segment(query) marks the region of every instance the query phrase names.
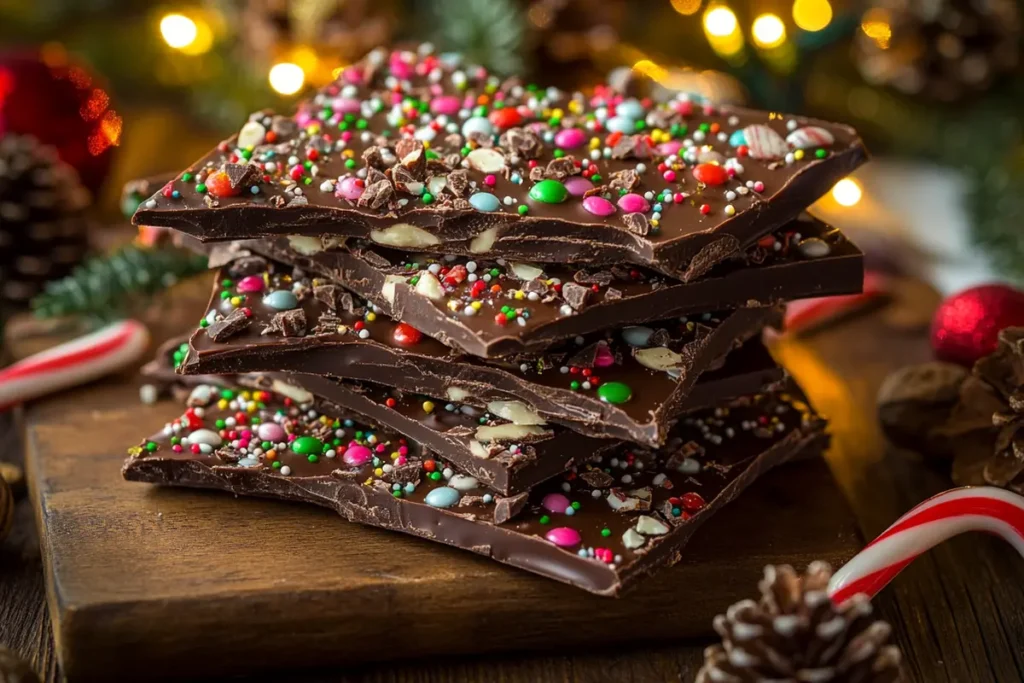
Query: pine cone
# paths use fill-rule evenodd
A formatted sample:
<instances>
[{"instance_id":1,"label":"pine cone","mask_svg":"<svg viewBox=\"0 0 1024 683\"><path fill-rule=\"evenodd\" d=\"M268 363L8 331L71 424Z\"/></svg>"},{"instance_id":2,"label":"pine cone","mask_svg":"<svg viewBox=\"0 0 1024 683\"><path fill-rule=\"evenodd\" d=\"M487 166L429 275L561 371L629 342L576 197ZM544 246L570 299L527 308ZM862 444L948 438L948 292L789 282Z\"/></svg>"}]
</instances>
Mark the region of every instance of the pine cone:
<instances>
[{"instance_id":1,"label":"pine cone","mask_svg":"<svg viewBox=\"0 0 1024 683\"><path fill-rule=\"evenodd\" d=\"M87 223L82 212L89 202L89 194L82 186L76 173L71 167L59 161L53 149L39 144L33 137L9 134L0 138L0 300L16 308L23 308L47 281L64 276L82 259L87 247Z\"/></svg>"},{"instance_id":2,"label":"pine cone","mask_svg":"<svg viewBox=\"0 0 1024 683\"><path fill-rule=\"evenodd\" d=\"M714 627L724 643L706 648L704 665L698 673L696 683L754 683L764 681L800 683L894 683L901 680L899 649L889 643L891 628L886 622L874 619L870 602L865 595L856 596L838 608L834 607L826 591L832 572L827 563L813 562L801 578L789 565L765 567L764 579L759 583L761 601L743 600L730 607L726 613L715 618Z\"/></svg>"},{"instance_id":3,"label":"pine cone","mask_svg":"<svg viewBox=\"0 0 1024 683\"><path fill-rule=\"evenodd\" d=\"M1016 0L882 0L865 14L857 38L857 66L865 80L873 84L887 85L908 94L946 102L951 102L988 89L999 75L1016 69L1020 55L1020 22Z\"/></svg>"}]
</instances>

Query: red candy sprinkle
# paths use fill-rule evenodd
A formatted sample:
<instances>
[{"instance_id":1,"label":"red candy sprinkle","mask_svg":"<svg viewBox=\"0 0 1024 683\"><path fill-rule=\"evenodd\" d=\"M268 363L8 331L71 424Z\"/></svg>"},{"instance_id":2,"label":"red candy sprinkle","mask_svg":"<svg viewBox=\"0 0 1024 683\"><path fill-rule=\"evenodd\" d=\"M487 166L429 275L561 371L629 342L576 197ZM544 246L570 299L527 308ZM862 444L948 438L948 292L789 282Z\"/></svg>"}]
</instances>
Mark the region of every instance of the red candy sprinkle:
<instances>
[{"instance_id":1,"label":"red candy sprinkle","mask_svg":"<svg viewBox=\"0 0 1024 683\"><path fill-rule=\"evenodd\" d=\"M428 459L423 462L423 467L426 471L431 472L436 469L436 462L432 459Z\"/></svg>"},{"instance_id":2,"label":"red candy sprinkle","mask_svg":"<svg viewBox=\"0 0 1024 683\"><path fill-rule=\"evenodd\" d=\"M488 119L497 127L503 130L517 126L521 124L523 119L522 115L514 108L510 107L498 109L491 112Z\"/></svg>"},{"instance_id":3,"label":"red candy sprinkle","mask_svg":"<svg viewBox=\"0 0 1024 683\"><path fill-rule=\"evenodd\" d=\"M241 188L233 188L230 180L227 174L221 170L210 175L206 180L207 192L214 197L228 197L237 195L241 193Z\"/></svg>"},{"instance_id":4,"label":"red candy sprinkle","mask_svg":"<svg viewBox=\"0 0 1024 683\"><path fill-rule=\"evenodd\" d=\"M394 408L397 404L397 400L392 397L390 397L386 399L385 403L387 407L392 408Z\"/></svg>"},{"instance_id":5,"label":"red candy sprinkle","mask_svg":"<svg viewBox=\"0 0 1024 683\"><path fill-rule=\"evenodd\" d=\"M701 214L703 215L707 215L710 213L711 209L710 205L706 204L702 204L699 209Z\"/></svg>"},{"instance_id":6,"label":"red candy sprinkle","mask_svg":"<svg viewBox=\"0 0 1024 683\"><path fill-rule=\"evenodd\" d=\"M694 167L692 171L693 176L700 182L708 186L719 186L725 184L729 177L727 171L719 165L707 163L702 163Z\"/></svg>"},{"instance_id":7,"label":"red candy sprinkle","mask_svg":"<svg viewBox=\"0 0 1024 683\"><path fill-rule=\"evenodd\" d=\"M465 281L468 275L468 269L463 265L459 264L452 267L445 276L445 283L448 284L455 285L460 284Z\"/></svg>"},{"instance_id":8,"label":"red candy sprinkle","mask_svg":"<svg viewBox=\"0 0 1024 683\"><path fill-rule=\"evenodd\" d=\"M614 553L608 548L597 548L593 551L596 558L608 564L614 563Z\"/></svg>"},{"instance_id":9,"label":"red candy sprinkle","mask_svg":"<svg viewBox=\"0 0 1024 683\"><path fill-rule=\"evenodd\" d=\"M772 248L775 242L775 238L774 235L768 235L759 239L757 243L759 247L766 248Z\"/></svg>"},{"instance_id":10,"label":"red candy sprinkle","mask_svg":"<svg viewBox=\"0 0 1024 683\"><path fill-rule=\"evenodd\" d=\"M422 338L422 333L418 330L407 323L401 322L395 328L392 335L395 342L401 345L406 346L417 344Z\"/></svg>"},{"instance_id":11,"label":"red candy sprinkle","mask_svg":"<svg viewBox=\"0 0 1024 683\"><path fill-rule=\"evenodd\" d=\"M471 287L470 293L472 297L476 298L480 296L486 288L486 283L482 280L477 279Z\"/></svg>"},{"instance_id":12,"label":"red candy sprinkle","mask_svg":"<svg viewBox=\"0 0 1024 683\"><path fill-rule=\"evenodd\" d=\"M702 509L707 505L701 495L695 492L687 492L680 497L680 502L684 510L691 512L696 512Z\"/></svg>"}]
</instances>

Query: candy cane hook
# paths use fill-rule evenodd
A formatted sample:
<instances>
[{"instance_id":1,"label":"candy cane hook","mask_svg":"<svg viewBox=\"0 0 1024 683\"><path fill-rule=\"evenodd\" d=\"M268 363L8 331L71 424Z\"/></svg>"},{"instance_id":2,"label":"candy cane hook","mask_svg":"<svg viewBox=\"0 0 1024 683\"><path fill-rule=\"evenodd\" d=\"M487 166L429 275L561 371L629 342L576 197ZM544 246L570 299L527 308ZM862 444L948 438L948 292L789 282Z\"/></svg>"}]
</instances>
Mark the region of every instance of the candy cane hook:
<instances>
[{"instance_id":1,"label":"candy cane hook","mask_svg":"<svg viewBox=\"0 0 1024 683\"><path fill-rule=\"evenodd\" d=\"M860 592L873 597L919 555L952 537L968 531L983 531L998 534L1024 556L1024 497L997 487L963 487L938 494L915 507L897 521L834 574L828 586L829 595L837 605Z\"/></svg>"}]
</instances>

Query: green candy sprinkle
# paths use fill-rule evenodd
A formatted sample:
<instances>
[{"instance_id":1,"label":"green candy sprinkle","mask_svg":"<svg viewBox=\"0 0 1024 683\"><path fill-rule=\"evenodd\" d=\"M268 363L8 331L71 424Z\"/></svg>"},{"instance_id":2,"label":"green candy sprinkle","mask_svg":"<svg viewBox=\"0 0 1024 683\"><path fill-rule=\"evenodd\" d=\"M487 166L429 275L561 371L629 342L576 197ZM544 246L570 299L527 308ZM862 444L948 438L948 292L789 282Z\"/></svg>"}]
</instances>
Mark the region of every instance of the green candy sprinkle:
<instances>
[{"instance_id":1,"label":"green candy sprinkle","mask_svg":"<svg viewBox=\"0 0 1024 683\"><path fill-rule=\"evenodd\" d=\"M545 525L550 523L550 518L548 515L544 515L540 517L539 522L540 524Z\"/></svg>"},{"instance_id":2,"label":"green candy sprinkle","mask_svg":"<svg viewBox=\"0 0 1024 683\"><path fill-rule=\"evenodd\" d=\"M611 534L611 530L607 528L603 528L600 533L601 533L602 537L608 538Z\"/></svg>"}]
</instances>

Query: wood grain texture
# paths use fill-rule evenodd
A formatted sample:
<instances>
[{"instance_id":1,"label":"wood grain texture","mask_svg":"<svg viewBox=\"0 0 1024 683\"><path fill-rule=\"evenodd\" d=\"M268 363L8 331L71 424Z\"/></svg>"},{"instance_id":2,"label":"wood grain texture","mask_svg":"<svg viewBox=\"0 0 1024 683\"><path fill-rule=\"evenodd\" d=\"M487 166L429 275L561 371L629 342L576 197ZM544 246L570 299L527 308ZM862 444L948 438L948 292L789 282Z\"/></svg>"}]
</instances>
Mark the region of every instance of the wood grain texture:
<instances>
[{"instance_id":1,"label":"wood grain texture","mask_svg":"<svg viewBox=\"0 0 1024 683\"><path fill-rule=\"evenodd\" d=\"M822 460L781 468L706 524L691 543L681 563L619 600L602 598L510 569L471 554L397 534L346 523L318 508L127 483L118 477L124 446L159 428L180 410L174 403L140 407L122 381L112 380L32 408L26 433L31 478L34 482L58 648L67 675L75 680L100 680L112 673L171 677L238 673L304 665L356 663L376 659L622 643L644 639L662 641L708 633L712 616L756 579L766 562L805 563L816 556L841 562L859 546L854 523ZM393 632L397 637L382 648L380 637ZM808 520L806 509L819 512Z\"/></svg>"}]
</instances>

